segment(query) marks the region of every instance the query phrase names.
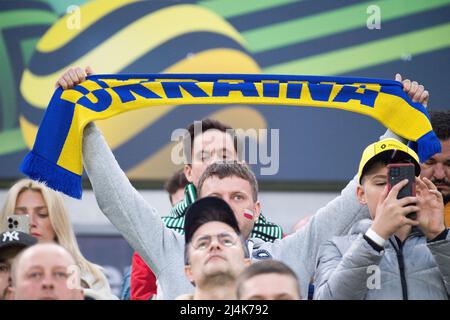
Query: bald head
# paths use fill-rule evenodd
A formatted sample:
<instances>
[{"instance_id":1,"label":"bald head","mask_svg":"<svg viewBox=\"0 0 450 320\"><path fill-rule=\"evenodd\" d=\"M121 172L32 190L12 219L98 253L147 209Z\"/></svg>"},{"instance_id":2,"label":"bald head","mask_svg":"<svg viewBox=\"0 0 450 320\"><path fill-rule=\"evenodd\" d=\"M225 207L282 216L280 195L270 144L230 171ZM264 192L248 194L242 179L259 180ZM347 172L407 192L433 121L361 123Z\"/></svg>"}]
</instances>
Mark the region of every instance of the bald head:
<instances>
[{"instance_id":1,"label":"bald head","mask_svg":"<svg viewBox=\"0 0 450 320\"><path fill-rule=\"evenodd\" d=\"M79 273L74 259L66 249L54 243L35 244L18 255L13 264L11 272L12 280L12 293L11 297L15 300L38 300L45 299L68 300L83 300L83 295L79 285Z\"/></svg>"}]
</instances>

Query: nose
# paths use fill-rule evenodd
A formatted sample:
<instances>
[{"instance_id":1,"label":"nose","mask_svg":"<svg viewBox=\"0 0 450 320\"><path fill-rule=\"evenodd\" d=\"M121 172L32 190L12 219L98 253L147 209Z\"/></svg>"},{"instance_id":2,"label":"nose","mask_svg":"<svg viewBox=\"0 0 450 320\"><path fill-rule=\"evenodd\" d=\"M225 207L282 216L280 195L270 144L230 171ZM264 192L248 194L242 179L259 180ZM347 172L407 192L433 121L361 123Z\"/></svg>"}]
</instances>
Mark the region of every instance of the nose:
<instances>
[{"instance_id":1,"label":"nose","mask_svg":"<svg viewBox=\"0 0 450 320\"><path fill-rule=\"evenodd\" d=\"M53 290L54 288L54 284L52 280L48 277L45 277L42 282L42 289L45 290Z\"/></svg>"},{"instance_id":2,"label":"nose","mask_svg":"<svg viewBox=\"0 0 450 320\"><path fill-rule=\"evenodd\" d=\"M434 178L438 180L441 180L445 178L445 173L443 165L444 164L438 163L434 165L433 174Z\"/></svg>"},{"instance_id":3,"label":"nose","mask_svg":"<svg viewBox=\"0 0 450 320\"><path fill-rule=\"evenodd\" d=\"M31 213L28 214L29 218L30 228L32 227L36 227L37 225L37 221L36 221L37 219L35 214Z\"/></svg>"},{"instance_id":4,"label":"nose","mask_svg":"<svg viewBox=\"0 0 450 320\"><path fill-rule=\"evenodd\" d=\"M208 165L213 163L222 162L224 161L223 157L221 156L220 152L215 152L213 156L211 156L210 160L208 164Z\"/></svg>"},{"instance_id":5,"label":"nose","mask_svg":"<svg viewBox=\"0 0 450 320\"><path fill-rule=\"evenodd\" d=\"M215 250L220 249L221 245L217 237L212 237L210 245L210 251L211 251Z\"/></svg>"}]
</instances>

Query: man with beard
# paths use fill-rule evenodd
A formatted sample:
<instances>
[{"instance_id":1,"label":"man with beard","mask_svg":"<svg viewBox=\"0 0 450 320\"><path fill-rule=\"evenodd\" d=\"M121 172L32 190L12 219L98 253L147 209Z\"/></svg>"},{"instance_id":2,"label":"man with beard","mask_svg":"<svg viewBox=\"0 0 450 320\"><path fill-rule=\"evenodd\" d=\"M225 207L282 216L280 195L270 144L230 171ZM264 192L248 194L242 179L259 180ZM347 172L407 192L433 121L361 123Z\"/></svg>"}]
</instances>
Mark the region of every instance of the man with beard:
<instances>
[{"instance_id":1,"label":"man with beard","mask_svg":"<svg viewBox=\"0 0 450 320\"><path fill-rule=\"evenodd\" d=\"M445 208L444 214L446 226L450 226L450 110L444 111L430 111L429 113L431 122L433 129L440 141L442 149L441 153L438 153L433 156L423 164L421 166L421 176L427 178L433 182L443 197Z\"/></svg>"}]
</instances>

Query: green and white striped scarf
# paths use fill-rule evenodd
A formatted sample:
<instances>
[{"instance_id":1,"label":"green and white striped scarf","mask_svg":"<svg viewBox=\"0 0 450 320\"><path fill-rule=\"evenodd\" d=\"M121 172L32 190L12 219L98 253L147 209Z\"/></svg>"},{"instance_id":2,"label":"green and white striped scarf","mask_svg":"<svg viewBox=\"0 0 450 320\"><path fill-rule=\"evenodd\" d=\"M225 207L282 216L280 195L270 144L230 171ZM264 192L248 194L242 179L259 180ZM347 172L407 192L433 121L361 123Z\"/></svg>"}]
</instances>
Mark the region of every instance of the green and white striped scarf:
<instances>
[{"instance_id":1,"label":"green and white striped scarf","mask_svg":"<svg viewBox=\"0 0 450 320\"><path fill-rule=\"evenodd\" d=\"M184 224L186 208L197 199L197 194L195 186L193 184L189 184L185 187L183 200L178 203L172 208L169 216L162 217L163 221L168 228L172 229L181 234L184 234ZM254 225L253 229L249 237L252 238L259 238L263 240L272 242L277 239L281 239L283 236L283 232L281 227L268 221L261 213L259 218Z\"/></svg>"}]
</instances>

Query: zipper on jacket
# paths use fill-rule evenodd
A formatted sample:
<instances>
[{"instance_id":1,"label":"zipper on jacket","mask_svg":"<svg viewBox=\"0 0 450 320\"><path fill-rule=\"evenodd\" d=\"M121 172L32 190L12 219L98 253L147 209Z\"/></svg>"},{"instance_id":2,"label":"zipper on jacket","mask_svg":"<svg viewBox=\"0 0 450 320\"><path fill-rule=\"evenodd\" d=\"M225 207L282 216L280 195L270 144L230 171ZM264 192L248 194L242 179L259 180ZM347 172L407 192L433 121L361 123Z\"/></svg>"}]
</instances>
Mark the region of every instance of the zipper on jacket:
<instances>
[{"instance_id":1,"label":"zipper on jacket","mask_svg":"<svg viewBox=\"0 0 450 320\"><path fill-rule=\"evenodd\" d=\"M407 284L405 274L405 269L403 253L403 245L401 241L396 237L395 238L398 245L398 250L397 248L394 244L390 238L390 241L394 248L396 252L399 267L401 282L402 290L403 300L408 300Z\"/></svg>"}]
</instances>

